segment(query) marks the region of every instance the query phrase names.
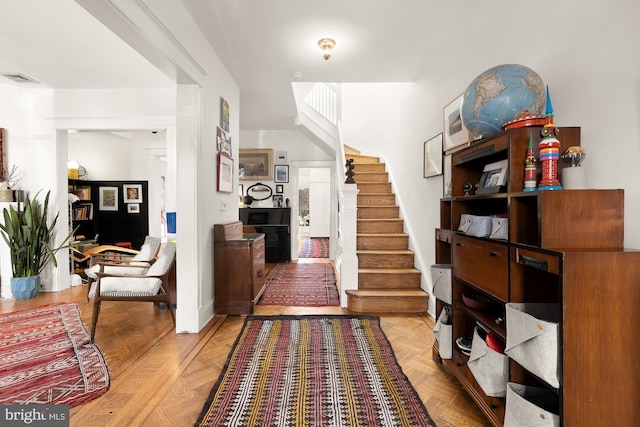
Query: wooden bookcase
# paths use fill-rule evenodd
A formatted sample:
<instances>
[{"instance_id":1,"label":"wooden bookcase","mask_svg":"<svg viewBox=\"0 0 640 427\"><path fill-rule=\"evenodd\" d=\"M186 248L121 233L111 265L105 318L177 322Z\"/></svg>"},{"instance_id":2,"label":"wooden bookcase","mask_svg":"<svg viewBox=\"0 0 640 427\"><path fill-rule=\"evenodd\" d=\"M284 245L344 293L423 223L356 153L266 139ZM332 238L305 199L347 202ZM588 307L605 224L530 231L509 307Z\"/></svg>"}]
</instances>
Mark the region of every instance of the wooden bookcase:
<instances>
[{"instance_id":1,"label":"wooden bookcase","mask_svg":"<svg viewBox=\"0 0 640 427\"><path fill-rule=\"evenodd\" d=\"M505 309L506 303L543 303L557 306L558 328L558 354L539 355L543 358L557 358L559 387L555 387L512 358L508 359L508 382L547 389L554 396L555 410L563 426L608 425L627 425L632 420L640 419L640 406L636 403L640 390L640 369L631 361L640 350L638 331L640 320L640 252L623 248L624 230L624 190L555 190L523 192L524 162L530 134L536 147L540 139L540 126L508 130L494 137L479 141L452 156L452 196L440 201L441 223L436 232L436 264L452 263L453 357L441 360L437 341L433 348L434 359L449 368L494 426L503 426L507 398L487 396L468 367L469 358L460 351L454 342L458 337L471 336L477 324L494 333L505 345L508 337ZM508 238L504 240L468 236L458 230L461 214L489 216L506 214L509 221ZM476 184L480 179L485 165L507 159L509 177L503 193L464 196L464 183ZM580 145L580 128L560 128L561 153L568 147ZM462 302L462 293L481 294L490 300L488 307L482 310L471 309ZM446 304L436 299L436 317Z\"/></svg>"}]
</instances>

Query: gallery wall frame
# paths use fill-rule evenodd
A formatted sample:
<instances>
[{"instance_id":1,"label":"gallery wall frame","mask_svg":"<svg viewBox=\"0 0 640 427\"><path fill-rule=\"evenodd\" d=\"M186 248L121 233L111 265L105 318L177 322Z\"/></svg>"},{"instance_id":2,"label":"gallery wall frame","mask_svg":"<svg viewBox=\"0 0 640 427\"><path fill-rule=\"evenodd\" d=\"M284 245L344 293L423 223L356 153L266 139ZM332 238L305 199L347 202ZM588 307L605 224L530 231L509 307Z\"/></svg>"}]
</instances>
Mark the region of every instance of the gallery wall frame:
<instances>
[{"instance_id":1,"label":"gallery wall frame","mask_svg":"<svg viewBox=\"0 0 640 427\"><path fill-rule=\"evenodd\" d=\"M142 185L134 184L123 184L123 195L125 203L143 203Z\"/></svg>"},{"instance_id":2,"label":"gallery wall frame","mask_svg":"<svg viewBox=\"0 0 640 427\"><path fill-rule=\"evenodd\" d=\"M289 181L289 165L275 165L274 168L274 181L277 183L288 183Z\"/></svg>"},{"instance_id":3,"label":"gallery wall frame","mask_svg":"<svg viewBox=\"0 0 640 427\"><path fill-rule=\"evenodd\" d=\"M220 126L225 132L229 132L230 109L229 106L228 102L222 97L221 98L221 109Z\"/></svg>"},{"instance_id":4,"label":"gallery wall frame","mask_svg":"<svg viewBox=\"0 0 640 427\"><path fill-rule=\"evenodd\" d=\"M462 148L469 143L473 139L472 135L463 124L460 113L460 109L463 99L463 94L460 95L443 107L443 152L452 152Z\"/></svg>"},{"instance_id":5,"label":"gallery wall frame","mask_svg":"<svg viewBox=\"0 0 640 427\"><path fill-rule=\"evenodd\" d=\"M278 184L274 187L276 187L276 194L282 194L283 192L283 186L282 184Z\"/></svg>"},{"instance_id":6,"label":"gallery wall frame","mask_svg":"<svg viewBox=\"0 0 640 427\"><path fill-rule=\"evenodd\" d=\"M441 133L424 142L424 157L423 172L424 178L434 177L442 174L443 141L443 134Z\"/></svg>"},{"instance_id":7,"label":"gallery wall frame","mask_svg":"<svg viewBox=\"0 0 640 427\"><path fill-rule=\"evenodd\" d=\"M232 157L232 148L231 139L224 130L217 126L216 133L216 145L217 151L222 152L226 154L230 157Z\"/></svg>"},{"instance_id":8,"label":"gallery wall frame","mask_svg":"<svg viewBox=\"0 0 640 427\"><path fill-rule=\"evenodd\" d=\"M233 188L234 160L226 154L222 152L218 152L218 163L217 190L218 192L231 193Z\"/></svg>"},{"instance_id":9,"label":"gallery wall frame","mask_svg":"<svg viewBox=\"0 0 640 427\"><path fill-rule=\"evenodd\" d=\"M140 205L137 203L131 203L127 205L127 211L128 213L139 214L140 212Z\"/></svg>"},{"instance_id":10,"label":"gallery wall frame","mask_svg":"<svg viewBox=\"0 0 640 427\"><path fill-rule=\"evenodd\" d=\"M273 149L239 149L239 176L241 180L273 180Z\"/></svg>"},{"instance_id":11,"label":"gallery wall frame","mask_svg":"<svg viewBox=\"0 0 640 427\"><path fill-rule=\"evenodd\" d=\"M99 187L99 210L106 211L118 211L118 187L110 187L106 186L104 187Z\"/></svg>"}]
</instances>

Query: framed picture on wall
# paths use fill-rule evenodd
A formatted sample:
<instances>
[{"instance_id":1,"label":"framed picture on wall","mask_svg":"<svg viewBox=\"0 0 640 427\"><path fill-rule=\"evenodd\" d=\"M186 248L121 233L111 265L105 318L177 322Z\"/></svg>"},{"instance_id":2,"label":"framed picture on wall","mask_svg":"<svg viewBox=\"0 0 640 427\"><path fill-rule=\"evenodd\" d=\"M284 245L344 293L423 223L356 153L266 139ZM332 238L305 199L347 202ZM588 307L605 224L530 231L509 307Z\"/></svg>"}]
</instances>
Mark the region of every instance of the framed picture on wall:
<instances>
[{"instance_id":1,"label":"framed picture on wall","mask_svg":"<svg viewBox=\"0 0 640 427\"><path fill-rule=\"evenodd\" d=\"M128 213L132 213L139 214L140 212L140 205L136 203L131 203L127 205L127 211Z\"/></svg>"},{"instance_id":2,"label":"framed picture on wall","mask_svg":"<svg viewBox=\"0 0 640 427\"><path fill-rule=\"evenodd\" d=\"M142 189L142 185L136 184L123 184L124 203L142 203L143 201Z\"/></svg>"},{"instance_id":3,"label":"framed picture on wall","mask_svg":"<svg viewBox=\"0 0 640 427\"><path fill-rule=\"evenodd\" d=\"M442 174L442 133L441 133L424 142L424 178L436 176Z\"/></svg>"},{"instance_id":4,"label":"framed picture on wall","mask_svg":"<svg viewBox=\"0 0 640 427\"><path fill-rule=\"evenodd\" d=\"M463 124L461 118L460 109L463 97L463 94L461 94L443 108L443 120L444 124L443 128L444 142L444 151L449 152L455 149L459 149L470 142L473 139L471 134Z\"/></svg>"},{"instance_id":5,"label":"framed picture on wall","mask_svg":"<svg viewBox=\"0 0 640 427\"><path fill-rule=\"evenodd\" d=\"M220 126L225 132L229 132L229 121L230 111L228 102L223 98L221 96L221 115Z\"/></svg>"},{"instance_id":6,"label":"framed picture on wall","mask_svg":"<svg viewBox=\"0 0 640 427\"><path fill-rule=\"evenodd\" d=\"M274 181L277 183L288 183L289 181L289 166L287 165L275 165L274 168L274 173L275 177Z\"/></svg>"},{"instance_id":7,"label":"framed picture on wall","mask_svg":"<svg viewBox=\"0 0 640 427\"><path fill-rule=\"evenodd\" d=\"M218 192L230 193L232 192L233 182L234 163L233 159L223 152L218 152L218 166L217 189Z\"/></svg>"},{"instance_id":8,"label":"framed picture on wall","mask_svg":"<svg viewBox=\"0 0 640 427\"><path fill-rule=\"evenodd\" d=\"M99 187L99 210L106 211L118 211L118 187Z\"/></svg>"},{"instance_id":9,"label":"framed picture on wall","mask_svg":"<svg viewBox=\"0 0 640 427\"><path fill-rule=\"evenodd\" d=\"M283 192L283 185L281 184L277 184L276 187L276 194L282 194Z\"/></svg>"},{"instance_id":10,"label":"framed picture on wall","mask_svg":"<svg viewBox=\"0 0 640 427\"><path fill-rule=\"evenodd\" d=\"M239 176L241 180L273 180L273 153L272 149L239 149Z\"/></svg>"}]
</instances>

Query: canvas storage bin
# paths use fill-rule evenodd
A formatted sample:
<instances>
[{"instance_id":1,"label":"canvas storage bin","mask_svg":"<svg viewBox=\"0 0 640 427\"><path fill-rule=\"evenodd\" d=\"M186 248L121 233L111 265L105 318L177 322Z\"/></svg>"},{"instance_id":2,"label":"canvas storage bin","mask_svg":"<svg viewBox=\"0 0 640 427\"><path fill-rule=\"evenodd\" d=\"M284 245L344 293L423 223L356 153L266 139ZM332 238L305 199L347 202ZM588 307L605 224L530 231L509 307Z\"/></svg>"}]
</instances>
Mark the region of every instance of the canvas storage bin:
<instances>
[{"instance_id":1,"label":"canvas storage bin","mask_svg":"<svg viewBox=\"0 0 640 427\"><path fill-rule=\"evenodd\" d=\"M439 344L439 354L442 359L452 359L452 348L453 344L452 333L452 308L449 306L444 306L434 327L433 332L436 340Z\"/></svg>"},{"instance_id":2,"label":"canvas storage bin","mask_svg":"<svg viewBox=\"0 0 640 427\"><path fill-rule=\"evenodd\" d=\"M464 232L467 235L477 237L486 237L490 236L491 232L492 224L492 216L480 216L468 214L462 214L458 231Z\"/></svg>"},{"instance_id":3,"label":"canvas storage bin","mask_svg":"<svg viewBox=\"0 0 640 427\"><path fill-rule=\"evenodd\" d=\"M489 237L493 239L497 239L508 240L508 218L500 217L492 217L492 225L491 232Z\"/></svg>"},{"instance_id":4,"label":"canvas storage bin","mask_svg":"<svg viewBox=\"0 0 640 427\"><path fill-rule=\"evenodd\" d=\"M555 388L559 388L559 305L543 303L506 303L506 321L507 337L505 351L507 355L526 369L548 383Z\"/></svg>"},{"instance_id":5,"label":"canvas storage bin","mask_svg":"<svg viewBox=\"0 0 640 427\"><path fill-rule=\"evenodd\" d=\"M433 264L430 269L433 286L433 294L435 297L448 304L452 304L452 283L451 278L452 268L452 264Z\"/></svg>"},{"instance_id":6,"label":"canvas storage bin","mask_svg":"<svg viewBox=\"0 0 640 427\"><path fill-rule=\"evenodd\" d=\"M506 387L508 380L508 357L488 347L485 341L479 334L479 328L475 326L472 342L471 353L467 365L478 383L487 396L498 397L505 397L506 393Z\"/></svg>"},{"instance_id":7,"label":"canvas storage bin","mask_svg":"<svg viewBox=\"0 0 640 427\"><path fill-rule=\"evenodd\" d=\"M559 404L557 395L546 388L527 386L509 382L507 386L504 427L560 427L560 416L550 410L556 411Z\"/></svg>"}]
</instances>

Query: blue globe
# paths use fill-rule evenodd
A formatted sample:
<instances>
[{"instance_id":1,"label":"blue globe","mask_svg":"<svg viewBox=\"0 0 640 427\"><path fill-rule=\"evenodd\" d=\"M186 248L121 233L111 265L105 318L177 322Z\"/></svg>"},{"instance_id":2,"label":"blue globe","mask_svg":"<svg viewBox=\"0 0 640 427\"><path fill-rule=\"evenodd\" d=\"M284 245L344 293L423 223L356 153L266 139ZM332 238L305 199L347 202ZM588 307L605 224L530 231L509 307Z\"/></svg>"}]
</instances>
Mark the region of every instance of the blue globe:
<instances>
[{"instance_id":1,"label":"blue globe","mask_svg":"<svg viewBox=\"0 0 640 427\"><path fill-rule=\"evenodd\" d=\"M492 136L503 130L503 125L520 115L537 116L543 116L545 107L545 86L540 76L528 67L516 64L504 64L486 70L473 80L464 93L460 112L463 125L477 138L484 138Z\"/></svg>"}]
</instances>

